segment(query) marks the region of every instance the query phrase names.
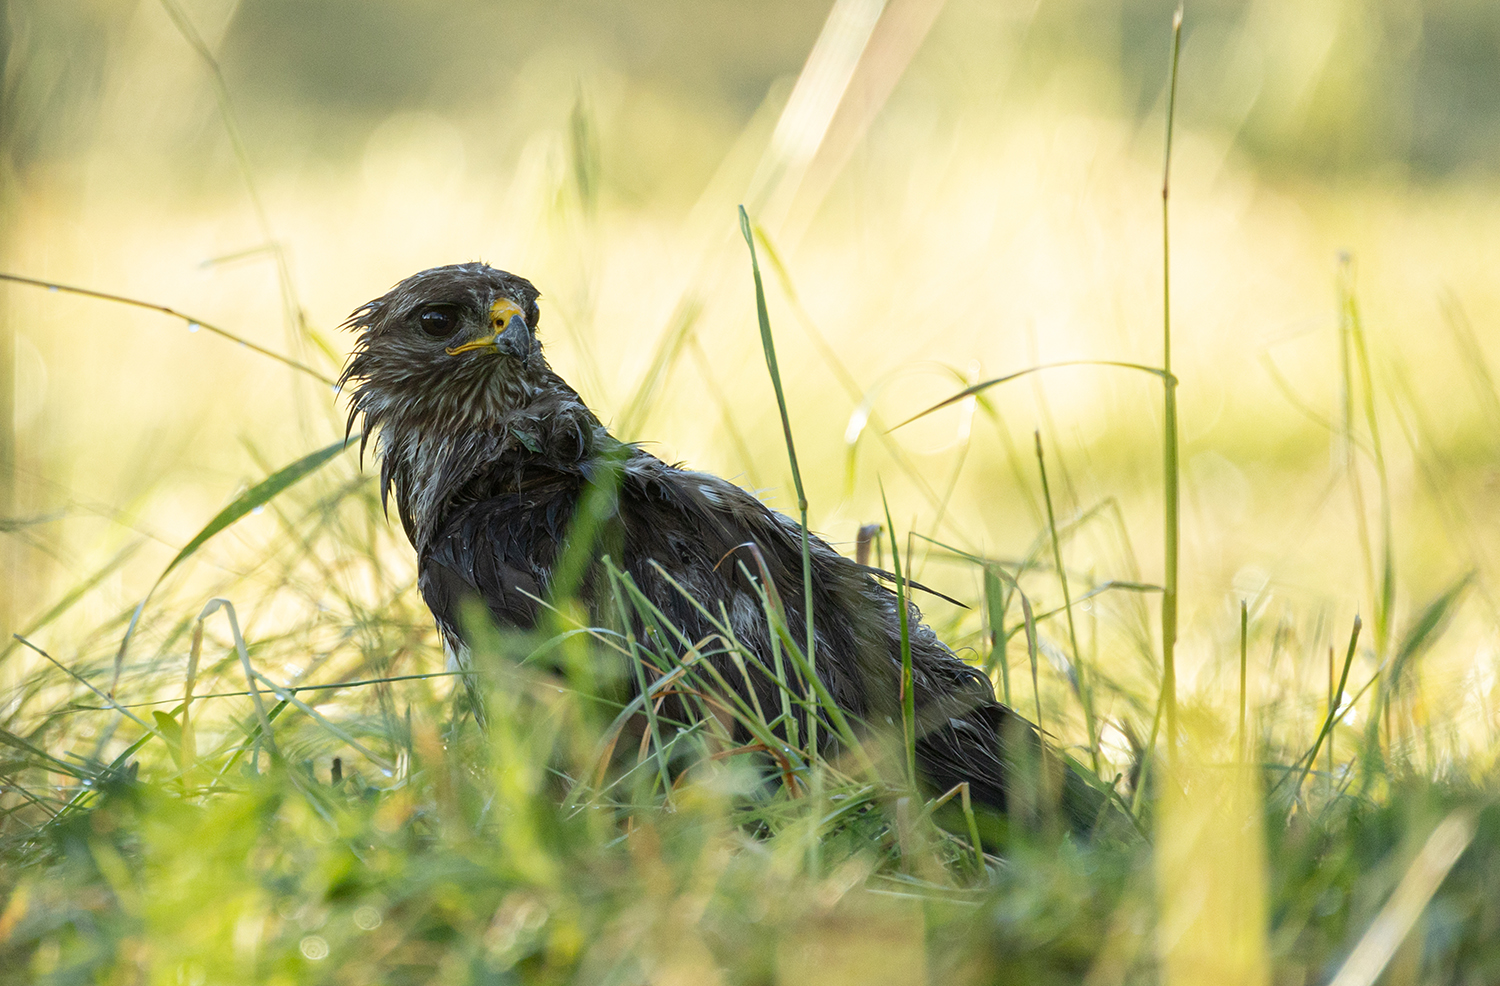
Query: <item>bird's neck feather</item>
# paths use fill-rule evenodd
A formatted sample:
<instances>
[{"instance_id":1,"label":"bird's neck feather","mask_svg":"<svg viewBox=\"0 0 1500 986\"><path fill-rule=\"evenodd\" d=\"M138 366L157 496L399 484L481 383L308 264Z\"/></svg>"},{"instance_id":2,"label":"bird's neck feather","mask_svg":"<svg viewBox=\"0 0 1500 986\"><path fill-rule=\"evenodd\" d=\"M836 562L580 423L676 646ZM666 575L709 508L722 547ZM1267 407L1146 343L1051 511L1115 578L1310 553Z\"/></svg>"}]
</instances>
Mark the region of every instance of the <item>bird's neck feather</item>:
<instances>
[{"instance_id":1,"label":"bird's neck feather","mask_svg":"<svg viewBox=\"0 0 1500 986\"><path fill-rule=\"evenodd\" d=\"M458 405L393 404L378 415L377 450L382 462L382 494L393 488L403 524L416 549L421 553L441 529L442 522L456 494L479 476L490 473L501 480L507 470L513 474L529 463L568 468L596 454L602 442L611 441L597 418L568 385L552 374L550 381L530 382L523 388L488 389L483 397Z\"/></svg>"}]
</instances>

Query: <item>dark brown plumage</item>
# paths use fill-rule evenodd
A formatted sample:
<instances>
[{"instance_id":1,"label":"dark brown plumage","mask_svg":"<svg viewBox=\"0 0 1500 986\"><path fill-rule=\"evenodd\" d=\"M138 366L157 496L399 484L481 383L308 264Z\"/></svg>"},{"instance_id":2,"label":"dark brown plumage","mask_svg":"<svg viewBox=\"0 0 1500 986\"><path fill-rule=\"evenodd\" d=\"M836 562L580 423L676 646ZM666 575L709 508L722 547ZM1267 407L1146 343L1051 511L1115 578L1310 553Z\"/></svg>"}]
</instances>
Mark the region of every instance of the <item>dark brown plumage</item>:
<instances>
[{"instance_id":1,"label":"dark brown plumage","mask_svg":"<svg viewBox=\"0 0 1500 986\"><path fill-rule=\"evenodd\" d=\"M740 642L771 666L771 641L755 585L758 562L730 558L753 544L786 608L792 640L805 640L800 527L724 479L671 465L613 438L577 394L547 365L536 337L538 291L523 278L475 262L419 272L357 310L348 322L360 335L341 380L349 396L351 428L362 417L365 436L376 435L383 498L393 491L404 527L419 557L419 588L436 619L451 658L467 659L459 607L477 597L499 626L532 627L549 592L570 525L590 485L609 490L608 528L577 586L577 594L605 624L617 622L596 560L606 550L672 624L694 642L712 636L713 626L693 603L726 614ZM1008 773L1022 748L1033 763L1040 748L1034 730L995 700L990 680L952 654L910 606L910 635L918 721L917 761L926 780L939 792L967 780L977 803L1004 810ZM857 728L898 730L901 659L897 596L871 573L815 537L811 545L818 676ZM1088 824L1099 800L1069 772L1062 802L1077 823ZM780 708L773 683L761 675L753 686L763 708ZM726 657L721 668L728 682L745 682Z\"/></svg>"}]
</instances>

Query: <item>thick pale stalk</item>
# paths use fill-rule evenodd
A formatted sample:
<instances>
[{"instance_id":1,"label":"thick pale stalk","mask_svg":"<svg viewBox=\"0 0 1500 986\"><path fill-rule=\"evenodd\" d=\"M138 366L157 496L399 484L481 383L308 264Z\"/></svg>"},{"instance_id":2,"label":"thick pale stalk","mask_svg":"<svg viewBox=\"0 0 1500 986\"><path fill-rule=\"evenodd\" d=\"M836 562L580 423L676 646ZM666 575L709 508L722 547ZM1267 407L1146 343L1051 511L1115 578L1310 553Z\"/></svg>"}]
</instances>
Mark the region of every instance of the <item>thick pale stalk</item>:
<instances>
[{"instance_id":1,"label":"thick pale stalk","mask_svg":"<svg viewBox=\"0 0 1500 986\"><path fill-rule=\"evenodd\" d=\"M1177 749L1177 722L1175 649L1178 629L1178 573L1180 524L1179 449L1176 384L1171 359L1169 194L1171 150L1183 13L1180 5L1174 16L1171 66L1166 119L1166 135L1162 190L1164 415L1163 420L1164 480L1164 578L1161 610L1163 659L1162 672L1162 709L1165 721L1169 754Z\"/></svg>"}]
</instances>

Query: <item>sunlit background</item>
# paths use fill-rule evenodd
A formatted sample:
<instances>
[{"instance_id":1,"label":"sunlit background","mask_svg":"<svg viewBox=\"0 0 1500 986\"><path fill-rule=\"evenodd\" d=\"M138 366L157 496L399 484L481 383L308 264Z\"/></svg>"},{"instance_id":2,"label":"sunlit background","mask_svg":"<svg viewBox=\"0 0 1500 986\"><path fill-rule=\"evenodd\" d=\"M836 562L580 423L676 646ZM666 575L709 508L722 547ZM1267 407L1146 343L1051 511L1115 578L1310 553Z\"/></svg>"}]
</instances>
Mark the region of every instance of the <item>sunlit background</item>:
<instances>
[{"instance_id":1,"label":"sunlit background","mask_svg":"<svg viewBox=\"0 0 1500 986\"><path fill-rule=\"evenodd\" d=\"M771 315L816 529L851 550L858 525L880 519L883 486L903 546L910 530L918 577L974 607L922 604L956 646L980 646L980 578L937 545L1010 561L1028 556L1045 524L1033 432L1044 447L1068 565L1081 583L1162 581L1161 381L1137 370L1078 366L1021 378L899 429L888 429L966 385L1044 363L1091 360L1160 365L1162 357L1162 178L1171 11L1166 2L854 0L828 2L452 2L448 0L8 0L0 269L167 306L335 377L350 340L338 326L355 307L417 269L477 258L530 277L544 294L541 330L553 364L620 434L664 457L732 477L783 510L794 507L785 449L760 347L738 203L761 228ZM1483 0L1193 2L1186 15L1171 186L1173 365L1181 380L1184 494L1182 691L1188 704L1232 704L1240 599L1250 601L1253 704L1301 693L1327 698L1327 648L1379 609L1385 502L1397 577L1385 638L1365 636L1351 681L1366 682L1429 603L1473 570L1455 621L1426 659L1417 719L1442 709L1445 742L1485 749L1496 720L1492 592L1500 405L1490 379L1500 298L1500 8ZM37 643L64 659L115 648L128 614L179 548L250 483L343 435L344 411L330 385L171 316L23 284L0 285L7 370L6 634L47 620ZM1100 675L1149 696L1159 640L1156 595L1111 590L1089 600L1083 648ZM172 577L183 619L216 587L244 577L280 531L270 511L243 519ZM1044 627L1043 687L1062 697L1071 645ZM1110 693L1100 714L1144 733L1153 711ZM1062 602L1043 565L1030 590L1040 610ZM13 649L0 676L15 683L38 657ZM379 541L392 567L411 564L395 529ZM254 626L272 632L274 593L264 592ZM343 480L356 475L351 455L329 467ZM439 666L430 640L416 665Z\"/></svg>"},{"instance_id":2,"label":"sunlit background","mask_svg":"<svg viewBox=\"0 0 1500 986\"><path fill-rule=\"evenodd\" d=\"M0 980L305 981L482 981L675 982L988 982L1348 983L1495 980L1497 647L1500 480L1500 7L1491 0L1191 0L1186 10L1170 160L1171 365L1180 381L1182 746L1159 742L1164 583L1163 198L1173 6L1164 0L636 0L0 0L0 476ZM987 861L977 836L939 830L905 783L810 757L811 794L755 781L755 746L672 763L655 737L656 781L606 779L618 731L596 755L591 706L547 668L498 663L490 676L491 728L481 734L459 713L399 523L382 516L370 463L347 450L272 499L256 484L344 437L346 411L335 391L351 311L418 269L481 258L538 284L548 357L621 437L796 507L787 453L761 342L739 205L752 219L813 527L852 555L860 526L892 519L875 555L964 604L918 594L928 621L1127 807L1140 829L1073 838L1023 830ZM1034 670L1018 601L997 574L1013 574L1039 620ZM245 516L205 541L200 532L240 502ZM903 424L971 384L1007 380Z\"/></svg>"}]
</instances>

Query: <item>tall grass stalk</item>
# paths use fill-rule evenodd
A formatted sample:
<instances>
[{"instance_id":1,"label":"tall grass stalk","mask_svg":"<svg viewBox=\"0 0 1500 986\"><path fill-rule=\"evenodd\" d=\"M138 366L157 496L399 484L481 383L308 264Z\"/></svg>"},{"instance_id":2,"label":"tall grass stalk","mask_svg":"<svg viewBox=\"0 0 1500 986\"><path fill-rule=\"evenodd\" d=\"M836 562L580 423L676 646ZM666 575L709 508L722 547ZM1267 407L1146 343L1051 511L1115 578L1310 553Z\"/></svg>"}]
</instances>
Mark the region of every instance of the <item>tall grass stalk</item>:
<instances>
[{"instance_id":1,"label":"tall grass stalk","mask_svg":"<svg viewBox=\"0 0 1500 986\"><path fill-rule=\"evenodd\" d=\"M899 619L901 670L900 696L902 713L903 747L908 783L914 787L916 783L915 748L916 732L915 702L907 591L907 583L903 575L900 552L888 503L882 486L882 502L886 518L886 527L890 541ZM910 561L910 552L908 552L908 568Z\"/></svg>"},{"instance_id":2,"label":"tall grass stalk","mask_svg":"<svg viewBox=\"0 0 1500 986\"><path fill-rule=\"evenodd\" d=\"M1328 688L1328 695L1327 706L1329 715L1336 717L1338 706L1338 695L1335 684L1335 653L1334 648L1331 644L1328 649L1327 666ZM1335 737L1334 733L1330 732L1328 737L1326 754L1327 776L1330 796L1334 785L1335 755L1334 745Z\"/></svg>"},{"instance_id":3,"label":"tall grass stalk","mask_svg":"<svg viewBox=\"0 0 1500 986\"><path fill-rule=\"evenodd\" d=\"M777 361L762 279L751 226L745 209L742 204L739 208L739 224L751 258L760 336L769 374L773 384L796 493L800 524L806 634L805 658L811 675L816 676L815 635L808 504L798 463L786 401ZM807 725L810 750L817 750L817 716L809 716ZM809 702L814 700L811 690L808 696Z\"/></svg>"},{"instance_id":4,"label":"tall grass stalk","mask_svg":"<svg viewBox=\"0 0 1500 986\"><path fill-rule=\"evenodd\" d=\"M1063 596L1066 621L1080 700L1083 710L1092 768L1097 775L1100 770L1100 762L1097 729L1094 716L1091 683L1084 666L1084 658L1077 637L1071 592L1061 553L1052 495L1048 478L1040 430L1034 432L1035 449L1039 470L1054 564Z\"/></svg>"},{"instance_id":5,"label":"tall grass stalk","mask_svg":"<svg viewBox=\"0 0 1500 986\"><path fill-rule=\"evenodd\" d=\"M1022 611L1022 629L1026 638L1033 691L1036 726L1043 728L1043 713L1040 693L1038 667L1039 647L1035 616L1029 599L1021 589L1015 578L994 563L983 563L987 577L992 577L1004 582L1010 592L1019 599ZM1013 632L1002 629L1002 647L1006 646ZM1006 606L1001 606L1002 617Z\"/></svg>"},{"instance_id":6,"label":"tall grass stalk","mask_svg":"<svg viewBox=\"0 0 1500 986\"><path fill-rule=\"evenodd\" d=\"M1315 763L1323 744L1331 735L1337 720L1337 708L1331 702L1326 717L1311 749L1298 761L1302 764L1297 783L1293 790L1294 795L1302 786ZM1342 671L1335 690L1340 695L1346 687L1351 666L1357 647L1362 627L1361 616L1355 615ZM1283 777L1289 777L1295 771L1288 771Z\"/></svg>"},{"instance_id":7,"label":"tall grass stalk","mask_svg":"<svg viewBox=\"0 0 1500 986\"><path fill-rule=\"evenodd\" d=\"M609 572L611 594L623 629L626 645L630 651L630 664L634 673L639 695L647 697L642 708L647 721L648 737L654 746L658 780L662 787L663 795L670 800L671 794L671 780L667 771L666 756L659 719L657 713L657 702L649 697L651 693L645 678L647 659L645 652L632 628L634 622L627 607L618 572L612 568Z\"/></svg>"},{"instance_id":8,"label":"tall grass stalk","mask_svg":"<svg viewBox=\"0 0 1500 986\"><path fill-rule=\"evenodd\" d=\"M982 572L986 618L989 625L990 648L990 666L998 664L1001 672L1002 700L1007 706L1013 706L1008 655L1009 636L1004 628L1004 618L1007 607L1009 596L990 565L982 565Z\"/></svg>"},{"instance_id":9,"label":"tall grass stalk","mask_svg":"<svg viewBox=\"0 0 1500 986\"><path fill-rule=\"evenodd\" d=\"M1397 588L1395 571L1389 478L1375 401L1373 378L1364 329L1354 288L1354 265L1349 253L1340 255L1338 280L1342 402L1342 442L1357 528L1375 613L1373 631L1377 659L1384 660L1389 653ZM1376 575L1375 550L1366 517L1366 507L1356 454L1360 446L1356 432L1356 414L1364 416L1369 439L1368 451L1374 467L1378 486L1381 530L1380 558ZM1356 393L1359 405L1356 412Z\"/></svg>"},{"instance_id":10,"label":"tall grass stalk","mask_svg":"<svg viewBox=\"0 0 1500 986\"><path fill-rule=\"evenodd\" d=\"M1239 640L1239 711L1237 741L1239 756L1243 762L1248 749L1246 733L1247 707L1247 660L1248 638L1248 602L1242 599L1240 605Z\"/></svg>"},{"instance_id":11,"label":"tall grass stalk","mask_svg":"<svg viewBox=\"0 0 1500 986\"><path fill-rule=\"evenodd\" d=\"M1178 632L1178 574L1180 527L1180 480L1178 418L1176 380L1172 373L1171 338L1170 226L1169 215L1171 154L1183 17L1183 9L1180 4L1173 16L1171 62L1168 94L1162 189L1163 307L1163 369L1164 397L1163 433L1164 490L1164 577L1161 609L1162 631L1162 691L1161 706L1165 721L1169 755L1177 749L1178 733L1175 650Z\"/></svg>"}]
</instances>

